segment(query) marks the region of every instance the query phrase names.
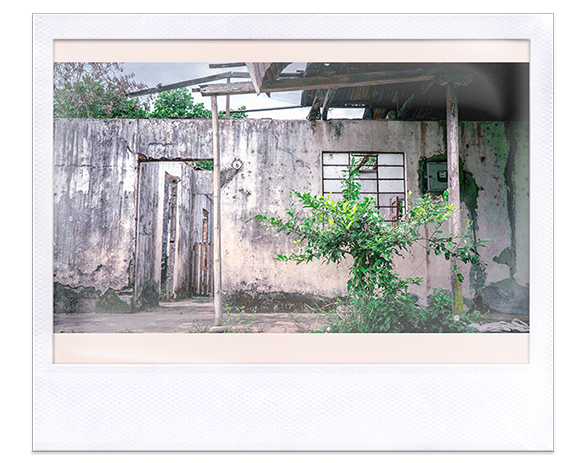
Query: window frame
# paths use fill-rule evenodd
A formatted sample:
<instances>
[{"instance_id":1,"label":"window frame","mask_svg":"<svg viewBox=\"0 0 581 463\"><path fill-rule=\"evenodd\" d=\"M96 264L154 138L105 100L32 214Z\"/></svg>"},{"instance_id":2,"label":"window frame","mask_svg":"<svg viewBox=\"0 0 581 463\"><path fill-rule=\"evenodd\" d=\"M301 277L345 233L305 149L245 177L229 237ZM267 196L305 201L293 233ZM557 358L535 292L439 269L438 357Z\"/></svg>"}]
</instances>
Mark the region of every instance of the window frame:
<instances>
[{"instance_id":1,"label":"window frame","mask_svg":"<svg viewBox=\"0 0 581 463\"><path fill-rule=\"evenodd\" d=\"M377 156L373 168L361 173L368 174L376 173L374 178L368 178L360 177L360 181L365 180L375 180L375 188L373 192L361 192L362 197L373 197L377 208L386 221L396 224L406 210L407 173L406 162L406 154L402 151L371 151L359 150L355 151L330 150L321 152L321 190L323 195L336 194L340 194L342 191L326 191L325 185L325 181L340 181L344 179L331 176L325 177L325 167L348 167L354 156ZM381 181L403 181L403 191L381 191L380 184ZM340 163L326 163L326 155L347 154L347 165ZM380 177L381 168L401 168L402 172L401 177L388 176L384 177ZM401 155L401 164L395 164L391 163L381 164L381 155ZM379 197L384 196L393 198L392 194L396 196L399 204L395 207L391 205L392 199L389 199L389 205L383 205ZM397 208L394 220L393 209Z\"/></svg>"}]
</instances>

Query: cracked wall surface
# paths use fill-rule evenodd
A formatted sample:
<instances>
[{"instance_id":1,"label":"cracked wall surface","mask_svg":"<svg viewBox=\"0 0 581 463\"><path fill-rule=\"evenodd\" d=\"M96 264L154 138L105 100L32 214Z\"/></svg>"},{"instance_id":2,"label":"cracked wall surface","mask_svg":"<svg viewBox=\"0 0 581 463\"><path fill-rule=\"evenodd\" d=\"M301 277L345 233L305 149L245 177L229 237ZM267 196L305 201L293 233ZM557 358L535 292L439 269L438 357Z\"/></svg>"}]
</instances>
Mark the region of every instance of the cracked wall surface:
<instances>
[{"instance_id":1,"label":"cracked wall surface","mask_svg":"<svg viewBox=\"0 0 581 463\"><path fill-rule=\"evenodd\" d=\"M120 293L119 309L129 302L132 288L135 233L137 175L137 158L132 152L137 132L137 120L94 120L69 119L54 121L54 268L55 282L62 286L59 291L65 294L65 304L74 299L77 290L100 297L110 289ZM87 311L97 303L94 299L86 298Z\"/></svg>"},{"instance_id":2,"label":"cracked wall surface","mask_svg":"<svg viewBox=\"0 0 581 463\"><path fill-rule=\"evenodd\" d=\"M258 226L248 218L267 212L283 215L292 191L322 192L321 158L324 151L405 152L406 190L412 191L411 200L417 199L423 190L423 170L427 160L446 160L445 125L435 122L414 122L375 120L316 121L246 120L220 120L222 199L222 267L225 302L232 305L285 307L284 294L302 303L345 293L349 265L294 264L275 261L272 257L294 250L287 237ZM158 297L158 243L140 244L148 266L135 262L138 212L144 210L138 204L138 163L151 171L147 185L154 186L160 177L158 161L212 159L212 133L210 120L55 120L55 280L63 294L72 288L81 288L99 299L110 289L125 302L135 304L133 289L143 287L142 281L152 281L150 295L146 290L142 297ZM528 124L466 122L461 124L460 150L463 217L475 221L474 236L492 239L481 252L485 268L466 272L465 294L469 303L476 301L498 310L517 313L528 308L525 296L528 292ZM416 290L422 299L434 288L447 288L449 284L449 263L441 256L427 257L418 245L403 259L397 259L397 270L402 277L419 276L425 280ZM160 215L150 215L151 223L144 228L143 240L154 240ZM207 193L198 200L210 200L212 181L207 179L198 184ZM178 253L182 257L188 248L185 239ZM150 209L156 209L153 199L144 200ZM501 300L519 301L506 305Z\"/></svg>"}]
</instances>

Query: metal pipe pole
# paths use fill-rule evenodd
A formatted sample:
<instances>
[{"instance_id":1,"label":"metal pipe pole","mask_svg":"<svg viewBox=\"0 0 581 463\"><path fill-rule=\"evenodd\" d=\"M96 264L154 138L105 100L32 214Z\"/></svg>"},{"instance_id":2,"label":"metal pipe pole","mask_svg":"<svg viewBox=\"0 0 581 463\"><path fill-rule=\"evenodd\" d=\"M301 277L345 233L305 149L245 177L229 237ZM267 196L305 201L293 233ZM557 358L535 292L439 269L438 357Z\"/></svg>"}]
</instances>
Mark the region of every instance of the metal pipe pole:
<instances>
[{"instance_id":1,"label":"metal pipe pole","mask_svg":"<svg viewBox=\"0 0 581 463\"><path fill-rule=\"evenodd\" d=\"M214 311L215 313L214 326L220 326L222 323L222 292L221 269L221 219L220 196L220 164L219 127L217 103L217 96L212 94L211 101L213 140L213 181L214 239Z\"/></svg>"}]
</instances>

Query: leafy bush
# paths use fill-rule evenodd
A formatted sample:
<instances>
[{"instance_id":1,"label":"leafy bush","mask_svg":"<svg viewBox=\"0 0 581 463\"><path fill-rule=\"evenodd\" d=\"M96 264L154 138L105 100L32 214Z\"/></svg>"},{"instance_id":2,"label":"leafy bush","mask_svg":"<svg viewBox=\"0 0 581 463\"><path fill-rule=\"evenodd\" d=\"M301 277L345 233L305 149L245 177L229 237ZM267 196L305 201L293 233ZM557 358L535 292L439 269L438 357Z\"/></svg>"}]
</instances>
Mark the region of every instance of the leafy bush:
<instances>
[{"instance_id":1,"label":"leafy bush","mask_svg":"<svg viewBox=\"0 0 581 463\"><path fill-rule=\"evenodd\" d=\"M377 296L362 294L348 297L344 304L338 302L337 307L330 312L328 316L329 324L328 328L324 327L320 330L335 333L377 333L414 332L414 322L415 298L407 292L400 291L387 296Z\"/></svg>"},{"instance_id":2,"label":"leafy bush","mask_svg":"<svg viewBox=\"0 0 581 463\"><path fill-rule=\"evenodd\" d=\"M461 315L453 315L453 299L450 294L440 289L435 289L433 294L428 296L428 304L425 309L421 308L418 309L418 327L420 331L433 332L478 332L469 326L473 323L479 323L482 319L481 313L478 311L465 312Z\"/></svg>"},{"instance_id":3,"label":"leafy bush","mask_svg":"<svg viewBox=\"0 0 581 463\"><path fill-rule=\"evenodd\" d=\"M54 63L53 84L53 109L54 117L81 118L147 117L147 101L141 102L134 98L126 97L126 92L144 89L147 85L134 81L134 73L124 73L123 63L113 63L99 62L95 63L71 62Z\"/></svg>"},{"instance_id":4,"label":"leafy bush","mask_svg":"<svg viewBox=\"0 0 581 463\"><path fill-rule=\"evenodd\" d=\"M478 332L469 326L481 321L481 315L479 311L465 313L459 316L453 314L453 298L440 289L436 289L433 295L428 296L428 307L422 307L417 304L417 297L407 292L394 293L387 297L372 296L364 294L348 297L346 302L338 300L336 308L331 310L328 314L328 325L315 332L348 333L435 333Z\"/></svg>"},{"instance_id":5,"label":"leafy bush","mask_svg":"<svg viewBox=\"0 0 581 463\"><path fill-rule=\"evenodd\" d=\"M426 195L413 204L395 227L384 219L372 198L361 197L358 168L354 163L344 174L342 196L338 201L331 200L330 195L326 196L295 192L298 203L291 203L284 219L266 214L257 215L253 218L259 221L259 225L272 228L291 237L298 250L287 255L280 254L276 258L282 261L309 262L315 259L328 263L339 263L349 255L353 259L347 289L349 295L348 303L331 315L331 330L345 332L415 332L432 330L435 325L429 325L431 319L446 317L441 309L421 312L409 291L409 286L421 283L421 278L401 278L395 271L394 256L405 257L405 252L415 243L424 244L425 238L422 233L424 225L431 224L433 229L425 251L443 255L447 260L454 258L465 263L480 265L477 248L483 245L481 241L476 242L472 239L469 223L458 237L444 237L442 227L450 217L455 206L447 203L447 194L440 196ZM443 299L438 299L439 308ZM458 279L463 280L462 275L458 274Z\"/></svg>"}]
</instances>

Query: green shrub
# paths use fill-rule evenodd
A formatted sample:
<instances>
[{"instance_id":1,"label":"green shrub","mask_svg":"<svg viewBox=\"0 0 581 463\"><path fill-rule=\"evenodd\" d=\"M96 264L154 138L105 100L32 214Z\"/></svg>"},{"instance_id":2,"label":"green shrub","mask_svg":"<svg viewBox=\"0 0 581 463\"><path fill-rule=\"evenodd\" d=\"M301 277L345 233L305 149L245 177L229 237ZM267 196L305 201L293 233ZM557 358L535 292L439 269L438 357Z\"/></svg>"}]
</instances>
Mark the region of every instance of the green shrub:
<instances>
[{"instance_id":1,"label":"green shrub","mask_svg":"<svg viewBox=\"0 0 581 463\"><path fill-rule=\"evenodd\" d=\"M339 263L348 256L353 257L347 289L349 303L332 315L331 330L338 332L417 332L436 329L463 328L464 324L452 323L442 319L442 297L433 301L432 308L421 313L409 291L409 286L421 283L421 278L401 278L395 271L394 256L404 256L414 243L424 243L423 226L431 224L434 232L428 238L426 252L444 255L447 260L452 259L475 265L481 265L477 249L483 241L473 241L469 223L458 237L443 237L442 227L450 217L456 205L447 204L447 192L442 196L426 195L414 203L395 226L383 218L372 198L360 196L359 170L354 164L344 173L342 199L335 201L326 196L296 192L292 195L298 199L298 203L291 203L284 219L266 214L257 215L253 218L260 224L290 236L297 250L287 255L280 254L275 258L282 261L309 262L315 259L328 263ZM464 278L458 272L457 277L461 282ZM429 321L438 318L438 323Z\"/></svg>"},{"instance_id":2,"label":"green shrub","mask_svg":"<svg viewBox=\"0 0 581 463\"><path fill-rule=\"evenodd\" d=\"M346 302L338 300L337 307L329 312L328 317L329 325L321 328L318 332L346 333L436 333L477 332L469 325L482 320L479 312L469 312L459 316L453 314L453 298L443 290L437 289L428 298L428 307L422 307L417 304L417 296L407 292L396 292L388 296L372 296L365 294L348 297Z\"/></svg>"}]
</instances>

